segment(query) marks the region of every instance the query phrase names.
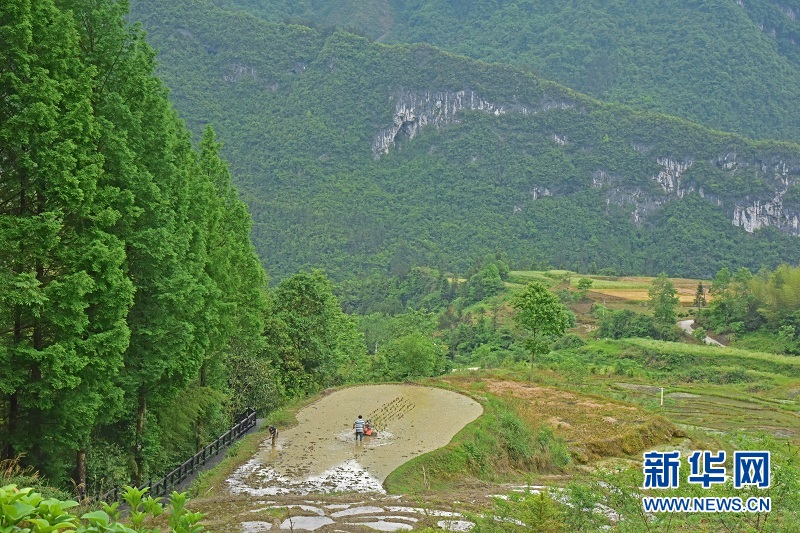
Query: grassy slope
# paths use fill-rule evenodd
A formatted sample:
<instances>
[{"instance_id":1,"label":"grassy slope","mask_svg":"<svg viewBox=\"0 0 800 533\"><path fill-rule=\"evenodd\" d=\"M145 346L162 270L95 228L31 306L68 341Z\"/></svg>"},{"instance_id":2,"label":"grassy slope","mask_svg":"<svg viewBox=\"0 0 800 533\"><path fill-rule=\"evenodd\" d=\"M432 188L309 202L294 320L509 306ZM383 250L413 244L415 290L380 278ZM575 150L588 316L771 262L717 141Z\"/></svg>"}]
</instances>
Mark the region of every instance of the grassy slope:
<instances>
[{"instance_id":1,"label":"grassy slope","mask_svg":"<svg viewBox=\"0 0 800 533\"><path fill-rule=\"evenodd\" d=\"M565 479L575 470L575 464L611 457L621 457L664 443L681 434L674 426L658 415L652 415L625 403L596 396L544 387L519 380L518 375L499 372L479 373L473 372L429 380L425 383L469 394L484 406L484 415L457 434L448 446L410 461L399 468L386 479L385 486L390 492L398 493L433 490L452 490L459 486L493 482L522 482L533 479L548 479L550 483ZM561 460L567 450L571 456L570 465Z\"/></svg>"}]
</instances>

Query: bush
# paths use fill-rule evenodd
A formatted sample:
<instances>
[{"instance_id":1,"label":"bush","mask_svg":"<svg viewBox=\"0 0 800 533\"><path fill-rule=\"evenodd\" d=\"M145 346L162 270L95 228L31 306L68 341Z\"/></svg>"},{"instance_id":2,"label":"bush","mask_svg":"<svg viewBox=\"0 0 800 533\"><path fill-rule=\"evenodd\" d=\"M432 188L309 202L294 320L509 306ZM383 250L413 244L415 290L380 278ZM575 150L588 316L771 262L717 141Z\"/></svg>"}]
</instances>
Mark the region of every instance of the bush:
<instances>
[{"instance_id":1,"label":"bush","mask_svg":"<svg viewBox=\"0 0 800 533\"><path fill-rule=\"evenodd\" d=\"M599 337L616 339L632 337L653 338L659 338L659 331L655 320L650 316L627 310L620 311L607 311L604 318L601 320L598 335Z\"/></svg>"},{"instance_id":2,"label":"bush","mask_svg":"<svg viewBox=\"0 0 800 533\"><path fill-rule=\"evenodd\" d=\"M69 510L78 506L76 501L46 498L40 493L29 487L20 489L13 484L0 487L0 531L11 533L15 532L73 530L77 533L140 533L153 530L145 526L165 512L164 506L152 497L144 497L147 489L140 490L132 487L126 487L123 498L130 508L129 515L130 527L118 521L121 514L116 503L103 505L103 509L85 513L79 517L73 514ZM184 533L196 533L202 531L203 527L197 524L202 518L203 514L190 512L184 508L187 501L185 494L173 492L167 506L169 531Z\"/></svg>"},{"instance_id":3,"label":"bush","mask_svg":"<svg viewBox=\"0 0 800 533\"><path fill-rule=\"evenodd\" d=\"M574 348L578 348L585 345L585 341L581 337L576 334L572 333L567 333L561 337L561 338L554 342L551 348L554 351Z\"/></svg>"}]
</instances>

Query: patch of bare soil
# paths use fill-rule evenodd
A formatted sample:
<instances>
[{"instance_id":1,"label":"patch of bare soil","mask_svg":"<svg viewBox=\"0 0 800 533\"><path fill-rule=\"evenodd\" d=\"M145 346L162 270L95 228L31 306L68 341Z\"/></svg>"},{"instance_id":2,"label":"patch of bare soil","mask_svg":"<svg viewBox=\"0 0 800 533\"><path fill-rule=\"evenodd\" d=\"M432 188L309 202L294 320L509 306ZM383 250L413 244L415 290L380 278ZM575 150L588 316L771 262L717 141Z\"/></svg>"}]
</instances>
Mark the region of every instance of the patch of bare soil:
<instances>
[{"instance_id":1,"label":"patch of bare soil","mask_svg":"<svg viewBox=\"0 0 800 533\"><path fill-rule=\"evenodd\" d=\"M229 491L234 494L247 494L260 497L293 494L344 492L383 493L383 480L397 467L415 457L446 445L457 432L483 412L482 407L468 396L440 389L411 385L374 385L347 388L329 394L297 413L298 426L282 431L274 449L268 439L263 442L258 453L234 472L227 482ZM376 436L365 437L363 442L356 442L352 425L358 415L372 420L378 431Z\"/></svg>"},{"instance_id":2,"label":"patch of bare soil","mask_svg":"<svg viewBox=\"0 0 800 533\"><path fill-rule=\"evenodd\" d=\"M329 532L405 531L431 528L449 531L464 531L472 525L466 514L479 512L490 504L491 494L506 494L511 488L503 486L482 486L478 487L466 487L457 494L431 494L423 496L394 496L375 494L318 494L306 496L292 495L283 495L260 498L247 495L234 495L191 500L191 508L207 515L202 522L208 532L232 533L237 532L250 533L281 530Z\"/></svg>"}]
</instances>

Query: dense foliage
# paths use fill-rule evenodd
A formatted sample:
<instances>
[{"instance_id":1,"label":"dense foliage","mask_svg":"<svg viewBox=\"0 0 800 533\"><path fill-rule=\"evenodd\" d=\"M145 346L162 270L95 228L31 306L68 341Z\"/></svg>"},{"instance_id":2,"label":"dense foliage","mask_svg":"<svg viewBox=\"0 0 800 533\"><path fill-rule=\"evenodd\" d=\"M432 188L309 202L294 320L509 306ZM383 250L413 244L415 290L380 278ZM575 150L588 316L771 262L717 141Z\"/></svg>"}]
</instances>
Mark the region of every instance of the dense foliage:
<instances>
[{"instance_id":1,"label":"dense foliage","mask_svg":"<svg viewBox=\"0 0 800 533\"><path fill-rule=\"evenodd\" d=\"M324 274L296 275L269 293L265 274L250 240L251 217L238 195L211 128L206 129L196 147L168 101L165 86L154 75L154 55L137 27L125 22L125 2L70 0L16 0L0 4L0 225L0 459L13 458L38 469L56 485L68 487L71 478L79 491L157 476L213 439L244 407L271 408L293 395L358 378L356 369L367 357L354 321L344 316Z\"/></svg>"},{"instance_id":2,"label":"dense foliage","mask_svg":"<svg viewBox=\"0 0 800 533\"><path fill-rule=\"evenodd\" d=\"M757 269L800 259L800 242L770 228L749 234L731 224L734 205L772 201L780 185L774 168L784 161L788 180L795 181L800 151L796 145L752 142L662 115L634 111L619 105L605 105L522 70L452 55L424 44L384 46L344 32L267 22L242 12L228 12L208 4L138 0L134 12L160 51L161 71L172 90L172 98L196 132L212 120L226 145L225 151L254 218L253 238L260 256L278 280L300 269L323 267L338 281L356 274L392 274L414 266L436 266L439 271L466 272L475 256L505 250L509 264L518 268L557 266L585 273L607 269L620 273L708 276L728 264ZM376 159L371 146L380 132L392 127L398 100L438 92L452 94L467 90L506 112L459 111L455 123L421 128L411 140L409 129L399 131L388 153ZM670 163L693 164L681 174L682 199L653 180ZM786 195L783 207L795 206Z\"/></svg>"},{"instance_id":3,"label":"dense foliage","mask_svg":"<svg viewBox=\"0 0 800 533\"><path fill-rule=\"evenodd\" d=\"M516 311L514 319L518 327L526 331L528 335L524 344L531 354L531 379L533 376L533 368L537 357L548 353L554 337L560 337L572 323L571 316L561 303L556 295L550 292L543 283L535 281L528 284L524 289L513 296L512 305Z\"/></svg>"},{"instance_id":4,"label":"dense foliage","mask_svg":"<svg viewBox=\"0 0 800 533\"><path fill-rule=\"evenodd\" d=\"M761 138L800 139L800 117L793 103L800 95L800 5L795 1L754 0L749 2L668 0L652 4L627 0L594 0L559 4L540 0L482 0L466 2L447 0L417 0L381 2L346 2L327 0L287 2L280 0L214 0L218 6L243 9L269 21L293 20L300 23L342 27L387 43L426 42L449 51L490 62L513 64L537 71L549 79L604 100L680 116L718 129Z\"/></svg>"},{"instance_id":5,"label":"dense foliage","mask_svg":"<svg viewBox=\"0 0 800 533\"><path fill-rule=\"evenodd\" d=\"M726 334L734 341L739 335L747 346L749 337L753 339L755 346L793 355L800 355L800 268L787 265L782 265L774 270L763 269L755 274L742 267L733 273L727 268L721 269L715 276L710 290L712 299L708 306L699 313L695 321L708 330ZM752 332L762 332L767 338L762 338Z\"/></svg>"},{"instance_id":6,"label":"dense foliage","mask_svg":"<svg viewBox=\"0 0 800 533\"><path fill-rule=\"evenodd\" d=\"M5 533L17 533L71 531L78 533L153 533L164 530L156 525L156 520L166 512L170 533L198 533L205 528L197 523L202 519L202 514L184 509L187 499L185 494L173 492L166 507L154 498L145 495L145 491L128 486L122 496L128 507L125 522L121 520L121 510L118 503L104 505L104 509L83 513L79 516L73 513L72 509L78 507L78 502L46 497L30 488L18 488L15 484L0 487L0 526Z\"/></svg>"}]
</instances>

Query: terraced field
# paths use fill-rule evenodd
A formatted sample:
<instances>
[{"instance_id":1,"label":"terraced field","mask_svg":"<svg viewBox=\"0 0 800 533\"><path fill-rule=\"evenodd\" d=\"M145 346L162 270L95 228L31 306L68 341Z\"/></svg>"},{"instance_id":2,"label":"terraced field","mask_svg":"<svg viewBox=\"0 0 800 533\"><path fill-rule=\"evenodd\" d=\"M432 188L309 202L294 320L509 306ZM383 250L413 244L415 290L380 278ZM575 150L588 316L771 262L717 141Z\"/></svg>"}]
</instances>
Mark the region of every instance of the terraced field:
<instances>
[{"instance_id":1,"label":"terraced field","mask_svg":"<svg viewBox=\"0 0 800 533\"><path fill-rule=\"evenodd\" d=\"M612 298L628 302L646 302L649 298L648 292L652 285L654 278L650 277L616 277L589 275L578 275L564 270L553 270L549 271L513 271L509 273L509 286L518 288L531 281L541 281L551 286L565 281L568 276L570 286L576 289L578 281L582 278L587 278L592 280L591 292L602 297ZM694 301L699 279L669 278L677 290L677 295L682 305L689 305ZM709 287L709 282L705 282L705 286ZM707 300L711 297L706 294Z\"/></svg>"},{"instance_id":2,"label":"terraced field","mask_svg":"<svg viewBox=\"0 0 800 533\"><path fill-rule=\"evenodd\" d=\"M618 401L521 382L467 375L450 375L432 381L448 388L407 385L380 385L345 388L329 393L297 412L297 426L282 430L274 448L265 432L250 436L259 439L253 455L237 467L220 483L205 490L192 503L193 508L207 514L204 523L208 531L253 533L278 529L300 531L404 531L431 528L446 531L466 531L471 525L469 513L478 513L490 504L491 496L512 491L517 486L483 482L461 471L456 493L445 491L387 495L383 485L384 478L399 467L413 464L411 476L419 474L422 481L436 469L437 458L430 464L414 460L425 452L454 446L453 439L460 429L482 415L481 403L491 397L514 406L523 420L533 428L546 426L566 441L572 454L581 462L622 454L637 453L649 446L668 443L676 430L664 419ZM360 413L373 419L379 429L378 436L356 443L353 438L352 421ZM563 483L563 475L539 475L539 480L557 485Z\"/></svg>"}]
</instances>

